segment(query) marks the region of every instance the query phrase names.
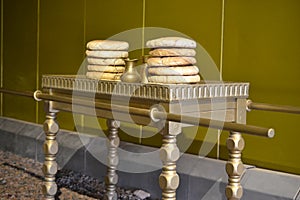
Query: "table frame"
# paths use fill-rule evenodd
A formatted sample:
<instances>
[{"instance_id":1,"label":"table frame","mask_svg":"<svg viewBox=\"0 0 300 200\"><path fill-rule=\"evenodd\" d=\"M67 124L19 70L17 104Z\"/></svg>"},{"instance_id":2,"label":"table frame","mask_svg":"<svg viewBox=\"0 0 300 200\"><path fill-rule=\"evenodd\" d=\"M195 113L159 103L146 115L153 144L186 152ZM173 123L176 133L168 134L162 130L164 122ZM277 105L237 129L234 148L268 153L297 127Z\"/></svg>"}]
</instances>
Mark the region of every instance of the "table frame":
<instances>
[{"instance_id":1,"label":"table frame","mask_svg":"<svg viewBox=\"0 0 300 200\"><path fill-rule=\"evenodd\" d=\"M43 76L43 93L51 95L75 99L84 100L90 100L91 96L97 103L111 103L111 96L115 97L115 105L126 106L142 110L162 108L166 113L181 113L193 116L193 108L199 107L201 117L211 119L214 114L220 112L225 114L225 121L246 124L246 98L248 97L249 83L233 83L213 82L190 85L170 85L126 83L90 80L83 77L65 76L50 76ZM56 114L60 111L73 112L88 115L94 111L98 117L107 119L107 124L109 129L108 144L108 166L106 180L106 193L105 198L109 200L113 200L117 199L115 190L118 179L116 171L119 160L117 153L117 148L120 142L118 135L118 129L120 125L120 121L127 121L128 117L120 109L117 118L113 115L112 110L114 108L101 109L86 105L77 105L75 110L73 110L72 104L57 100L50 100L45 102L46 113L46 119L44 123L44 129L46 136L44 147L45 160L43 170L45 177L44 189L45 199L54 199L57 189L55 182L55 175L57 171L56 154L58 150L58 145L56 141L56 135L59 130L58 124L56 120ZM182 127L188 126L188 124L169 121L163 121L164 126L160 133L163 135L160 157L163 163L162 172L159 178L159 184L162 189L162 200L176 200L176 190L179 186L180 178L176 171L176 161L179 159L180 153L176 143L176 136L181 133ZM229 177L226 189L226 195L228 199L240 199L242 196L242 187L240 184L240 179L244 171L244 166L241 160L241 152L244 147L244 140L239 132L231 132L227 142L227 147L229 151L229 160L226 165L226 171ZM162 124L162 120L157 120L153 117L140 114L130 114L136 124L157 126ZM124 97L130 97L129 106L127 101L124 102ZM225 106L225 110L221 105Z\"/></svg>"}]
</instances>

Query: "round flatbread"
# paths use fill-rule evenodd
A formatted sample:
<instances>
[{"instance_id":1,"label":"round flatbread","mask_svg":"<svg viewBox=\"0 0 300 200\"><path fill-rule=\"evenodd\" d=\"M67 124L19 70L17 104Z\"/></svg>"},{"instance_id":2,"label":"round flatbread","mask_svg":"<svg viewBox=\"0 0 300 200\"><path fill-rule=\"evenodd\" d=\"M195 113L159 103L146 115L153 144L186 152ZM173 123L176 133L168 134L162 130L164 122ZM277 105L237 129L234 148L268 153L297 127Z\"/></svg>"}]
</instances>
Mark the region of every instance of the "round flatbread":
<instances>
[{"instance_id":1,"label":"round flatbread","mask_svg":"<svg viewBox=\"0 0 300 200\"><path fill-rule=\"evenodd\" d=\"M128 50L129 46L129 44L127 42L123 41L104 40L95 40L88 42L86 46L88 48L86 49L95 50Z\"/></svg>"},{"instance_id":2,"label":"round flatbread","mask_svg":"<svg viewBox=\"0 0 300 200\"><path fill-rule=\"evenodd\" d=\"M160 49L155 49L149 52L150 55L154 57L158 57L173 56L194 56L196 55L196 51L193 49L189 49L181 48L183 49L175 48L158 48Z\"/></svg>"},{"instance_id":3,"label":"round flatbread","mask_svg":"<svg viewBox=\"0 0 300 200\"><path fill-rule=\"evenodd\" d=\"M148 67L148 74L155 75L197 75L199 72L199 68L196 66L182 66L178 67Z\"/></svg>"},{"instance_id":4,"label":"round flatbread","mask_svg":"<svg viewBox=\"0 0 300 200\"><path fill-rule=\"evenodd\" d=\"M106 72L108 72L121 73L125 71L125 66L109 66L93 65L88 65L87 67L88 71Z\"/></svg>"},{"instance_id":5,"label":"round flatbread","mask_svg":"<svg viewBox=\"0 0 300 200\"><path fill-rule=\"evenodd\" d=\"M125 65L125 61L122 59L115 58L117 59L109 58L99 58L87 57L87 60L88 64L93 65L105 65L103 66L112 65Z\"/></svg>"},{"instance_id":6,"label":"round flatbread","mask_svg":"<svg viewBox=\"0 0 300 200\"><path fill-rule=\"evenodd\" d=\"M112 80L119 81L120 79L120 75L121 77L122 73L114 73L98 72L87 72L86 75L87 78L99 80Z\"/></svg>"},{"instance_id":7,"label":"round flatbread","mask_svg":"<svg viewBox=\"0 0 300 200\"><path fill-rule=\"evenodd\" d=\"M164 37L160 38L148 41L146 44L147 47L149 48L153 48L170 47L189 48L196 48L196 42L190 39L185 38L181 37Z\"/></svg>"},{"instance_id":8,"label":"round flatbread","mask_svg":"<svg viewBox=\"0 0 300 200\"><path fill-rule=\"evenodd\" d=\"M128 57L128 52L126 51L114 51L98 50L86 50L86 54L88 57L105 58L124 58Z\"/></svg>"},{"instance_id":9,"label":"round flatbread","mask_svg":"<svg viewBox=\"0 0 300 200\"><path fill-rule=\"evenodd\" d=\"M198 75L194 75L192 76L149 76L148 79L149 82L158 83L173 84L190 83L196 83L200 81L200 76Z\"/></svg>"},{"instance_id":10,"label":"round flatbread","mask_svg":"<svg viewBox=\"0 0 300 200\"><path fill-rule=\"evenodd\" d=\"M147 64L150 66L178 66L187 65L191 65L196 63L196 59L193 57L159 57L152 57L154 58L150 58L147 60Z\"/></svg>"}]
</instances>

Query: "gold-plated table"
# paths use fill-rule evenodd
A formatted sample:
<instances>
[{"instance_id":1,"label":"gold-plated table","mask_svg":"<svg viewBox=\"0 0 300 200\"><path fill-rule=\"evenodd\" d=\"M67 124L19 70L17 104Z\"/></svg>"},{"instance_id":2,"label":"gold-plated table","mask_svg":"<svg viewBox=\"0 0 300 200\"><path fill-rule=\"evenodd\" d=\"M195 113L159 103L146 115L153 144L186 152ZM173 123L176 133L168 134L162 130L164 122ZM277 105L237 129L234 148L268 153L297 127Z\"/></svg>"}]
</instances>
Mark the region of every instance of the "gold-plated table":
<instances>
[{"instance_id":1,"label":"gold-plated table","mask_svg":"<svg viewBox=\"0 0 300 200\"><path fill-rule=\"evenodd\" d=\"M202 118L227 122L235 122L241 124L246 124L246 98L248 97L249 83L219 82L205 82L197 84L172 84L168 85L154 84L127 83L108 81L99 81L87 79L83 76L67 75L44 75L42 79L42 85L43 93L48 95L50 100L46 101L46 120L44 124L44 130L46 134L46 139L44 145L45 160L43 170L45 176L44 193L47 199L54 199L57 189L55 182L55 175L57 171L56 154L58 151L58 145L55 138L59 128L56 119L56 114L60 111L73 112L86 115L92 115L96 114L97 117L107 119L107 124L109 128L108 145L108 168L106 180L106 189L107 187L106 199L116 199L115 187L118 181L117 171L118 159L117 148L119 144L118 130L120 125L120 121L131 122L142 125L160 126L163 138L160 155L163 165L162 172L159 178L159 184L162 189L162 199L169 200L176 200L176 190L179 185L179 177L176 171L176 162L180 155L176 142L176 136L181 133L182 127L191 126L190 124L161 119L157 117L159 112ZM242 196L242 188L240 184L240 179L244 170L244 166L241 160L241 152L244 147L244 141L240 133L232 131L227 141L227 145L229 152L229 159L226 165L226 170L228 174L228 184L226 188L226 195L228 199L240 199ZM94 103L90 104L84 102L91 102L91 96ZM73 104L76 104L76 110L73 109ZM51 96L59 97L51 100ZM130 115L131 120L128 117L128 112ZM118 112L117 116L114 112Z\"/></svg>"}]
</instances>

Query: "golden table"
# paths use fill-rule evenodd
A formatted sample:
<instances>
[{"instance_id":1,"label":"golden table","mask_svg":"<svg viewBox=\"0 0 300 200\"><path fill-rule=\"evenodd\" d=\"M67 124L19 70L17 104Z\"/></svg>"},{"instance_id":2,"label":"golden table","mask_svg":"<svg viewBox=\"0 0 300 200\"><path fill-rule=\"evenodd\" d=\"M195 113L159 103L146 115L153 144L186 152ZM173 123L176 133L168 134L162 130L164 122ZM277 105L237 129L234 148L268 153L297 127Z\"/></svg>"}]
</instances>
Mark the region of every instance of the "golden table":
<instances>
[{"instance_id":1,"label":"golden table","mask_svg":"<svg viewBox=\"0 0 300 200\"><path fill-rule=\"evenodd\" d=\"M180 155L176 142L176 136L181 133L182 127L191 125L187 123L189 120L180 119L176 121L164 120L159 113L169 113L168 118L172 115L190 116L196 119L200 117L209 120L217 120L227 122L234 122L242 124L246 124L246 98L248 97L249 83L219 82L205 82L197 84L172 84L168 85L156 84L127 83L108 81L99 81L87 79L83 76L67 75L44 75L42 79L42 93L47 95L46 108L46 120L44 124L44 129L46 136L44 147L45 160L43 170L45 176L44 193L47 199L53 199L57 191L57 187L55 183L55 175L57 171L56 154L58 151L58 145L56 141L56 133L60 130L56 118L56 114L60 111L72 112L87 115L92 115L96 114L97 117L107 119L107 124L109 128L108 145L109 150L108 157L108 168L106 180L106 189L107 187L106 199L116 199L116 194L115 189L118 179L116 171L118 162L117 148L119 145L118 129L121 121L132 122L142 125L151 125L159 128L163 138L160 155L163 165L162 172L159 178L159 183L162 190L162 199L172 200L176 200L176 190L179 184L179 177L176 171L176 162ZM226 190L226 195L228 199L240 199L242 195L242 188L240 184L240 179L245 167L241 161L241 152L244 147L244 141L240 133L232 131L227 141L227 145L229 152L229 160L226 165L226 170L229 176L228 183Z\"/></svg>"}]
</instances>

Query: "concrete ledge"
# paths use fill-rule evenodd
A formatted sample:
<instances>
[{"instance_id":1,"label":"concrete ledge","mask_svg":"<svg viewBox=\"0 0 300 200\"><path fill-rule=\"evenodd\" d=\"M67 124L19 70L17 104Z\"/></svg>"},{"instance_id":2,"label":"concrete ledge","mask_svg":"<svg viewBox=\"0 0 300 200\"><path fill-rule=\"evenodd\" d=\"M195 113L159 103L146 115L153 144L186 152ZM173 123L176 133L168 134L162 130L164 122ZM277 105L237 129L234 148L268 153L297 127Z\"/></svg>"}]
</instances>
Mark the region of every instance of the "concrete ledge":
<instances>
[{"instance_id":1,"label":"concrete ledge","mask_svg":"<svg viewBox=\"0 0 300 200\"><path fill-rule=\"evenodd\" d=\"M225 170L225 161L206 158L200 158L194 155L183 154L178 162L178 172L181 178L179 187L177 191L177 199L185 199L194 200L198 199L207 200L221 200L225 199L224 191L226 186L227 178ZM103 180L106 173L106 168L105 164L106 158L106 138L92 136L61 130L56 137L59 144L59 152L57 156L57 161L60 167L82 172L89 175L99 178ZM158 158L158 149L150 147L143 146L122 142L120 146L120 165L119 169L128 169L118 172L119 177L119 181L118 185L122 186L143 188L145 190L149 191L154 198L160 198L161 192L158 183L158 177L161 171L161 164ZM246 171L243 176L241 181L244 188L244 193L243 200L300 200L300 176L268 170L259 169L252 166L246 166ZM0 150L8 151L43 162L43 157L42 148L45 137L41 125L26 122L7 118L0 118ZM151 172L137 173L133 173L129 171L136 171L147 170ZM145 156L146 154L151 156L150 158Z\"/></svg>"}]
</instances>

